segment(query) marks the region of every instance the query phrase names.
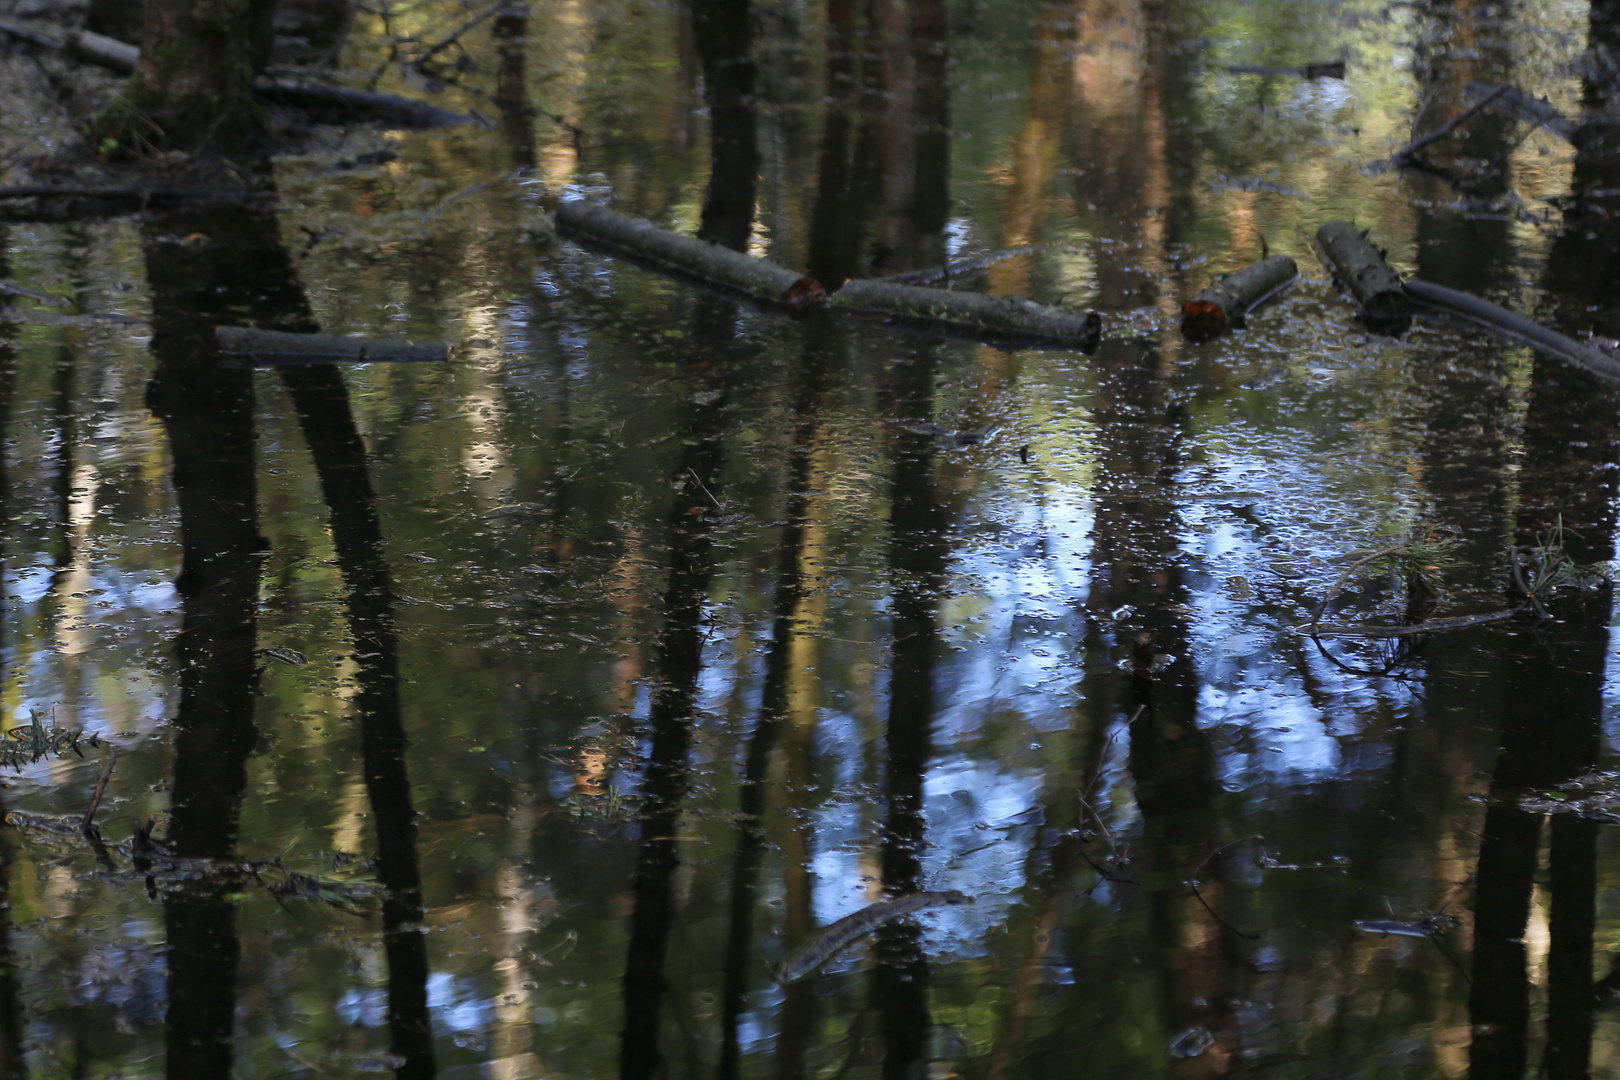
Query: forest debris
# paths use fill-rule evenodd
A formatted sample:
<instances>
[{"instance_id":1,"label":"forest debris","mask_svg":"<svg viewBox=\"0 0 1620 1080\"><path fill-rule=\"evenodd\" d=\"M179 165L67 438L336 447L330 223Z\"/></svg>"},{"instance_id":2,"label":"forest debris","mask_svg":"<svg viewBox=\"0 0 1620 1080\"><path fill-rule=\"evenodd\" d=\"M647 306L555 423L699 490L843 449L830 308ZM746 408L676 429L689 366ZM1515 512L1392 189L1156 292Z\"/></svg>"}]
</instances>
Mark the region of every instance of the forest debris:
<instances>
[{"instance_id":1,"label":"forest debris","mask_svg":"<svg viewBox=\"0 0 1620 1080\"><path fill-rule=\"evenodd\" d=\"M254 82L255 94L262 99L315 112L333 112L367 117L385 123L412 128L433 128L475 124L479 121L474 117L404 96L287 78L262 76Z\"/></svg>"},{"instance_id":2,"label":"forest debris","mask_svg":"<svg viewBox=\"0 0 1620 1080\"><path fill-rule=\"evenodd\" d=\"M845 312L877 312L902 320L1052 342L1086 352L1095 350L1101 335L1101 317L1095 311L1082 315L1038 304L1018 296L960 292L889 283L872 279L851 279L828 298L830 309Z\"/></svg>"},{"instance_id":3,"label":"forest debris","mask_svg":"<svg viewBox=\"0 0 1620 1080\"><path fill-rule=\"evenodd\" d=\"M1476 614L1434 619L1408 625L1360 624L1325 624L1313 623L1294 628L1299 632L1318 638L1333 637L1398 638L1459 629L1507 619L1521 613L1522 607Z\"/></svg>"},{"instance_id":4,"label":"forest debris","mask_svg":"<svg viewBox=\"0 0 1620 1080\"><path fill-rule=\"evenodd\" d=\"M1399 336L1411 326L1411 302L1398 275L1386 262L1383 254L1367 238L1366 234L1347 221L1333 220L1319 227L1316 238L1325 259L1341 286L1349 290L1361 307L1361 320L1376 333Z\"/></svg>"},{"instance_id":5,"label":"forest debris","mask_svg":"<svg viewBox=\"0 0 1620 1080\"><path fill-rule=\"evenodd\" d=\"M1273 76L1295 76L1308 80L1314 80L1323 78L1344 79L1346 74L1346 64L1344 60L1313 63L1300 66L1249 65L1226 65L1226 71L1235 74L1253 74Z\"/></svg>"},{"instance_id":6,"label":"forest debris","mask_svg":"<svg viewBox=\"0 0 1620 1080\"><path fill-rule=\"evenodd\" d=\"M752 257L717 244L676 233L584 200L560 202L555 213L559 228L630 256L642 258L674 271L767 303L794 304L813 302L815 291L806 286L804 277L769 260Z\"/></svg>"},{"instance_id":7,"label":"forest debris","mask_svg":"<svg viewBox=\"0 0 1620 1080\"><path fill-rule=\"evenodd\" d=\"M104 794L112 775L118 756L118 751L116 747L110 747L106 764L93 791L89 806L82 822L82 828L88 830L92 828L95 816L100 806Z\"/></svg>"},{"instance_id":8,"label":"forest debris","mask_svg":"<svg viewBox=\"0 0 1620 1080\"><path fill-rule=\"evenodd\" d=\"M1476 113L1499 97L1506 93L1506 88L1500 88L1485 98L1475 102L1433 131L1424 136L1415 138L1385 161L1370 167L1370 171L1379 172L1391 168L1411 165L1417 152L1445 137L1473 117Z\"/></svg>"},{"instance_id":9,"label":"forest debris","mask_svg":"<svg viewBox=\"0 0 1620 1080\"><path fill-rule=\"evenodd\" d=\"M1393 920L1356 920L1352 925L1359 931L1387 936L1402 936L1422 938L1433 938L1458 925L1458 919L1437 912L1412 921Z\"/></svg>"},{"instance_id":10,"label":"forest debris","mask_svg":"<svg viewBox=\"0 0 1620 1080\"><path fill-rule=\"evenodd\" d=\"M1610 382L1620 383L1620 360L1499 306L1466 293L1414 279L1404 283L1406 295L1426 306L1460 316L1506 336L1522 341L1550 355L1576 365Z\"/></svg>"},{"instance_id":11,"label":"forest debris","mask_svg":"<svg viewBox=\"0 0 1620 1080\"><path fill-rule=\"evenodd\" d=\"M70 34L65 44L67 51L80 59L123 75L133 74L139 62L140 51L138 47L88 30L81 30Z\"/></svg>"},{"instance_id":12,"label":"forest debris","mask_svg":"<svg viewBox=\"0 0 1620 1080\"><path fill-rule=\"evenodd\" d=\"M96 747L102 744L100 738L92 733L88 735L80 729L62 729L52 721L47 722L45 714L38 710L31 710L31 723L26 725L15 727L6 732L7 738L0 741L0 765L16 768L35 762L46 756L65 757L69 752L83 758L82 745Z\"/></svg>"},{"instance_id":13,"label":"forest debris","mask_svg":"<svg viewBox=\"0 0 1620 1080\"><path fill-rule=\"evenodd\" d=\"M1037 304L1021 297L934 289L874 279L850 280L830 296L817 282L773 262L671 231L583 200L559 203L556 214L558 228L618 254L647 261L656 267L768 304L801 309L821 305L840 315L878 314L920 328L1048 342L1091 352L1101 338L1101 317L1093 311L1083 315Z\"/></svg>"},{"instance_id":14,"label":"forest debris","mask_svg":"<svg viewBox=\"0 0 1620 1080\"><path fill-rule=\"evenodd\" d=\"M839 952L891 919L933 906L971 904L972 898L958 891L912 892L888 901L872 904L838 920L813 935L810 940L777 966L774 975L776 983L784 986L805 978Z\"/></svg>"},{"instance_id":15,"label":"forest debris","mask_svg":"<svg viewBox=\"0 0 1620 1080\"><path fill-rule=\"evenodd\" d=\"M1290 256L1276 255L1263 258L1239 271L1221 277L1191 300L1183 304L1181 330L1187 340L1197 342L1212 340L1231 326L1241 326L1245 314L1286 287L1298 276L1297 264Z\"/></svg>"},{"instance_id":16,"label":"forest debris","mask_svg":"<svg viewBox=\"0 0 1620 1080\"><path fill-rule=\"evenodd\" d=\"M1541 128L1579 149L1590 139L1596 127L1608 126L1595 121L1578 124L1565 117L1546 98L1536 98L1510 86L1496 87L1480 82L1469 82L1465 89L1465 96L1476 108L1488 105Z\"/></svg>"},{"instance_id":17,"label":"forest debris","mask_svg":"<svg viewBox=\"0 0 1620 1080\"><path fill-rule=\"evenodd\" d=\"M216 326L215 335L221 349L220 367L271 367L348 362L448 361L448 347L442 343L410 343L264 330L253 328Z\"/></svg>"},{"instance_id":18,"label":"forest debris","mask_svg":"<svg viewBox=\"0 0 1620 1080\"><path fill-rule=\"evenodd\" d=\"M1026 254L1032 253L1047 245L1037 244L1008 248L934 267L879 276L868 280L897 284L922 285L937 281L949 282L953 278Z\"/></svg>"},{"instance_id":19,"label":"forest debris","mask_svg":"<svg viewBox=\"0 0 1620 1080\"><path fill-rule=\"evenodd\" d=\"M47 305L58 306L66 305L70 302L64 298L52 295L0 280L0 293L5 293L25 297Z\"/></svg>"},{"instance_id":20,"label":"forest debris","mask_svg":"<svg viewBox=\"0 0 1620 1080\"><path fill-rule=\"evenodd\" d=\"M410 98L400 96L281 77L259 76L254 83L255 94L265 100L314 111L333 111L362 116L399 126L420 128L464 125L478 122L473 117ZM62 42L38 32L18 20L0 17L0 31L50 48L65 51L83 61L123 75L133 74L139 62L139 48L90 31L75 31Z\"/></svg>"}]
</instances>

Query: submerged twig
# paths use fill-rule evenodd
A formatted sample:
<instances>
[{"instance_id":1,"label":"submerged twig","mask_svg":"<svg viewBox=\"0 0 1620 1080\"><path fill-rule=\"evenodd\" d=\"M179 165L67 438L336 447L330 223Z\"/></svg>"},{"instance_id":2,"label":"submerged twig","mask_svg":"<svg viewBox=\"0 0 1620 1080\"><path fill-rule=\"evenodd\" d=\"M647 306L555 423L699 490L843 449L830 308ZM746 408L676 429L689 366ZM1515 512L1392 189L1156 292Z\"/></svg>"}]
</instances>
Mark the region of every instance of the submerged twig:
<instances>
[{"instance_id":1,"label":"submerged twig","mask_svg":"<svg viewBox=\"0 0 1620 1080\"><path fill-rule=\"evenodd\" d=\"M1504 308L1469 294L1413 278L1403 283L1406 295L1426 306L1463 317L1503 335L1519 340L1556 358L1572 363L1609 382L1620 383L1620 360Z\"/></svg>"},{"instance_id":2,"label":"submerged twig","mask_svg":"<svg viewBox=\"0 0 1620 1080\"><path fill-rule=\"evenodd\" d=\"M1397 166L1405 164L1418 151L1440 140L1473 117L1477 113L1505 94L1509 88L1502 87L1480 100L1476 101L1450 120L1423 137L1415 139L1406 146L1391 156L1390 162Z\"/></svg>"},{"instance_id":3,"label":"submerged twig","mask_svg":"<svg viewBox=\"0 0 1620 1080\"><path fill-rule=\"evenodd\" d=\"M89 830L93 827L94 819L112 775L118 756L118 751L116 747L110 747L106 765L94 789L89 806L82 823L82 829Z\"/></svg>"}]
</instances>

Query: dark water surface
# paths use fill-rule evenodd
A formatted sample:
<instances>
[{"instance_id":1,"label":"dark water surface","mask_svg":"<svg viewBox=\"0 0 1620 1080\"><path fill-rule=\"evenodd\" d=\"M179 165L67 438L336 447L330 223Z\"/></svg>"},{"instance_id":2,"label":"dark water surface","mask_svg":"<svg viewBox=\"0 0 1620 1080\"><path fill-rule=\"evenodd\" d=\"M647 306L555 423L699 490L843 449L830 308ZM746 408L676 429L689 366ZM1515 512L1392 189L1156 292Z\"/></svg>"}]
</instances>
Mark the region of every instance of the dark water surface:
<instances>
[{"instance_id":1,"label":"dark water surface","mask_svg":"<svg viewBox=\"0 0 1620 1080\"><path fill-rule=\"evenodd\" d=\"M0 831L0 1074L45 1076L780 1077L1607 1076L1620 1066L1617 996L1620 677L1611 660L1612 589L1600 572L1543 594L1546 612L1408 638L1307 637L1301 625L1412 622L1517 607L1510 545L1561 549L1581 565L1614 556L1617 393L1570 367L1469 327L1424 321L1400 340L1365 333L1308 248L1317 224L1341 216L1370 229L1399 269L1521 309L1569 333L1620 334L1620 140L1571 144L1489 109L1425 152L1426 172L1368 168L1463 109L1471 79L1546 96L1566 114L1612 111L1599 46L1620 40L1614 5L828 0L827 5L540 0L441 54L442 102L490 117L487 129L353 134L276 163L275 201L63 224L0 224L0 278L69 302L2 298L5 725L84 732L78 750L28 761L31 731L15 731ZM1106 336L1096 353L992 346L755 310L552 237L546 206L588 197L836 282L1028 249L954 274L952 284L1102 312ZM450 343L452 361L243 370L215 366L216 323ZM1179 304L1259 250L1297 257L1305 278L1240 332L1195 346L1178 335ZM972 897L887 922L801 981L778 987L771 968L844 914L919 889ZM34 153L60 139L30 59L0 56L8 151ZM471 12L441 4L358 18L340 67L381 66L389 34L433 36ZM1450 541L1403 572L1360 558L1418 537ZM1227 70L1346 60L1344 80ZM96 837L78 828L115 747Z\"/></svg>"}]
</instances>

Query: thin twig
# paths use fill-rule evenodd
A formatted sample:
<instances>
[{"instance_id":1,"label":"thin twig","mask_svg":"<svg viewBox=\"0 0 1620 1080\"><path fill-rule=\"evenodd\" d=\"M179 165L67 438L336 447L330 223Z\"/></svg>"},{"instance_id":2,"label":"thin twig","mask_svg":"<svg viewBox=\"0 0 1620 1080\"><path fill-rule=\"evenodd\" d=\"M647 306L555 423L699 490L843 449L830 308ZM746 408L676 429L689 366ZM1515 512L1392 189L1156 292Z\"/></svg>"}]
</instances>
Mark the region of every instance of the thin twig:
<instances>
[{"instance_id":1,"label":"thin twig","mask_svg":"<svg viewBox=\"0 0 1620 1080\"><path fill-rule=\"evenodd\" d=\"M1470 106L1428 135L1415 140L1392 156L1390 160L1397 164L1403 163L1419 150L1445 137L1475 114L1508 92L1509 87L1504 86L1498 88L1493 92Z\"/></svg>"},{"instance_id":2,"label":"thin twig","mask_svg":"<svg viewBox=\"0 0 1620 1080\"><path fill-rule=\"evenodd\" d=\"M1231 847L1250 841L1264 839L1263 835L1255 834L1228 842L1217 847L1207 854L1194 869L1190 877L1195 882L1201 870L1217 855Z\"/></svg>"},{"instance_id":3,"label":"thin twig","mask_svg":"<svg viewBox=\"0 0 1620 1080\"><path fill-rule=\"evenodd\" d=\"M688 471L701 490L707 495L714 504L717 509L722 508L718 500L703 482L695 470L689 467Z\"/></svg>"},{"instance_id":4,"label":"thin twig","mask_svg":"<svg viewBox=\"0 0 1620 1080\"><path fill-rule=\"evenodd\" d=\"M1515 581L1522 594L1535 608L1537 612L1544 621L1550 621L1551 617L1537 595L1529 586L1523 575L1519 558L1519 554L1523 549L1517 545L1509 548L1510 561Z\"/></svg>"},{"instance_id":5,"label":"thin twig","mask_svg":"<svg viewBox=\"0 0 1620 1080\"><path fill-rule=\"evenodd\" d=\"M414 61L414 66L420 68L440 52L458 41L460 37L474 28L507 5L508 0L495 0L495 2L484 8L439 42L431 47L422 55Z\"/></svg>"},{"instance_id":6,"label":"thin twig","mask_svg":"<svg viewBox=\"0 0 1620 1080\"><path fill-rule=\"evenodd\" d=\"M109 753L106 766L94 790L88 810L81 824L81 828L85 830L91 829L102 798L113 772L118 755L117 747L109 747Z\"/></svg>"},{"instance_id":7,"label":"thin twig","mask_svg":"<svg viewBox=\"0 0 1620 1080\"><path fill-rule=\"evenodd\" d=\"M1261 940L1260 935L1248 934L1237 929L1220 916L1204 899L1199 891L1196 882L1190 880L1188 883L1194 896L1209 914L1223 927L1232 933L1243 938L1256 941Z\"/></svg>"}]
</instances>

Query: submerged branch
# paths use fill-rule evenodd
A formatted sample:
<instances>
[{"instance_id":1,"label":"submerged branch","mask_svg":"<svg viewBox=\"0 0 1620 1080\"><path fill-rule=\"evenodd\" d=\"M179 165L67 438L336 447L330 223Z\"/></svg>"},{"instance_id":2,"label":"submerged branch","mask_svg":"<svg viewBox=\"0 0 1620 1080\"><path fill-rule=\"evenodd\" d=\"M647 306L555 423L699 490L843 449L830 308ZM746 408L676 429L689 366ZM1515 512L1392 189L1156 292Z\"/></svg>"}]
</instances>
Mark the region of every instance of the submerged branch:
<instances>
[{"instance_id":1,"label":"submerged branch","mask_svg":"<svg viewBox=\"0 0 1620 1080\"><path fill-rule=\"evenodd\" d=\"M1200 342L1212 340L1231 326L1239 326L1248 312L1291 284L1299 276L1295 260L1284 254L1264 258L1239 271L1223 276L1182 306L1182 333L1189 341Z\"/></svg>"},{"instance_id":2,"label":"submerged branch","mask_svg":"<svg viewBox=\"0 0 1620 1080\"><path fill-rule=\"evenodd\" d=\"M587 242L674 273L773 306L799 310L822 307L836 315L857 317L876 314L911 329L967 336L1051 343L1090 352L1100 339L1101 319L1094 311L1083 315L1034 303L1021 297L934 289L881 280L850 280L829 297L820 283L777 264L669 230L586 201L578 200L559 204L555 217L559 229Z\"/></svg>"},{"instance_id":3,"label":"submerged branch","mask_svg":"<svg viewBox=\"0 0 1620 1080\"><path fill-rule=\"evenodd\" d=\"M1411 326L1411 302L1403 288L1401 278L1388 266L1383 254L1367 238L1366 234L1347 221L1333 220L1321 226L1315 236L1322 254L1340 285L1351 293L1360 306L1363 322L1376 333L1399 336Z\"/></svg>"},{"instance_id":4,"label":"submerged branch","mask_svg":"<svg viewBox=\"0 0 1620 1080\"><path fill-rule=\"evenodd\" d=\"M220 367L277 367L344 362L444 361L448 359L448 347L441 343L411 343L263 330L252 328L217 326L214 333L221 350Z\"/></svg>"},{"instance_id":5,"label":"submerged branch","mask_svg":"<svg viewBox=\"0 0 1620 1080\"><path fill-rule=\"evenodd\" d=\"M1620 384L1620 360L1497 305L1465 293L1428 282L1414 279L1404 283L1405 294L1427 307L1457 315L1504 335L1521 341L1550 355L1576 365L1607 381Z\"/></svg>"}]
</instances>

